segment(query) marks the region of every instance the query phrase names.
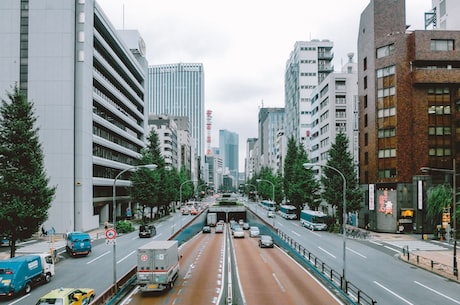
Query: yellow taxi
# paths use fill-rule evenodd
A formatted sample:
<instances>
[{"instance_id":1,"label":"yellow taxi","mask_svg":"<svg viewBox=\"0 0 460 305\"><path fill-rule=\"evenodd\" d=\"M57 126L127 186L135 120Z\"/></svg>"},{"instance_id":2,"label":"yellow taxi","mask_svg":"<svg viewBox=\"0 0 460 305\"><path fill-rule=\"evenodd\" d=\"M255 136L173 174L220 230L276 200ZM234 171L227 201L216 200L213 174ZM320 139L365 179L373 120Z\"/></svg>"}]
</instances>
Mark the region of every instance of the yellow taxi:
<instances>
[{"instance_id":1,"label":"yellow taxi","mask_svg":"<svg viewBox=\"0 0 460 305\"><path fill-rule=\"evenodd\" d=\"M55 289L40 298L36 305L88 305L94 300L95 296L95 290L91 288L58 288L60 289Z\"/></svg>"}]
</instances>

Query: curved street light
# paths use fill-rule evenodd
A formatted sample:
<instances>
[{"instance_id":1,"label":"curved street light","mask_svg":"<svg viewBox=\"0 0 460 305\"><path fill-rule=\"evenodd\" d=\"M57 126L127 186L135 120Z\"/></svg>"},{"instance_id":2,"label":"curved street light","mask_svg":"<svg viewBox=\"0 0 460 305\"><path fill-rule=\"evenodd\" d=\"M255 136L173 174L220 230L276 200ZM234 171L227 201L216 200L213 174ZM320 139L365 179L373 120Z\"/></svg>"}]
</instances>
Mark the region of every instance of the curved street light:
<instances>
[{"instance_id":1,"label":"curved street light","mask_svg":"<svg viewBox=\"0 0 460 305\"><path fill-rule=\"evenodd\" d=\"M180 205L182 205L182 188L184 184L191 182L196 182L193 180L188 180L184 181L182 184L181 182L180 189Z\"/></svg>"},{"instance_id":2,"label":"curved street light","mask_svg":"<svg viewBox=\"0 0 460 305\"><path fill-rule=\"evenodd\" d=\"M119 177L124 173L128 171L135 170L141 168L146 168L151 169L153 170L157 168L157 164L147 164L149 165L145 165L131 166L125 169L118 173L114 179L113 186L113 196L112 201L113 207L113 229L116 229L116 183ZM113 284L116 290L118 290L116 286L117 279L116 264L116 244L115 240L112 241L113 245Z\"/></svg>"},{"instance_id":3,"label":"curved street light","mask_svg":"<svg viewBox=\"0 0 460 305\"><path fill-rule=\"evenodd\" d=\"M273 183L271 181L263 179L256 179L256 180L259 184L262 181L270 183L272 187L272 200L274 204L275 202L275 187Z\"/></svg>"},{"instance_id":4,"label":"curved street light","mask_svg":"<svg viewBox=\"0 0 460 305\"><path fill-rule=\"evenodd\" d=\"M343 236L342 234L343 242L343 280L344 288L346 288L346 222L347 218L346 205L346 179L342 172L337 169L337 168L327 165L323 164L311 163L304 163L303 166L305 169L309 169L316 166L321 167L325 167L335 171L336 172L340 175L343 180L343 219L342 230Z\"/></svg>"}]
</instances>

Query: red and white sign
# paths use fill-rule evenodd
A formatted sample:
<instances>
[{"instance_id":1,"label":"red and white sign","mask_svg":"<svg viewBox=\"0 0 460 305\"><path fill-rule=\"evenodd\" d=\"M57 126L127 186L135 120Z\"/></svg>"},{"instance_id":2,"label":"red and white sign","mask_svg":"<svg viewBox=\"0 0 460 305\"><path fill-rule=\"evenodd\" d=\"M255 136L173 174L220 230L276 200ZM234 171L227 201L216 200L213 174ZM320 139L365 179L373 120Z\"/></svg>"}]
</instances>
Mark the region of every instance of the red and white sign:
<instances>
[{"instance_id":1,"label":"red and white sign","mask_svg":"<svg viewBox=\"0 0 460 305\"><path fill-rule=\"evenodd\" d=\"M115 239L116 237L116 230L112 228L108 229L105 232L106 239L111 240Z\"/></svg>"}]
</instances>

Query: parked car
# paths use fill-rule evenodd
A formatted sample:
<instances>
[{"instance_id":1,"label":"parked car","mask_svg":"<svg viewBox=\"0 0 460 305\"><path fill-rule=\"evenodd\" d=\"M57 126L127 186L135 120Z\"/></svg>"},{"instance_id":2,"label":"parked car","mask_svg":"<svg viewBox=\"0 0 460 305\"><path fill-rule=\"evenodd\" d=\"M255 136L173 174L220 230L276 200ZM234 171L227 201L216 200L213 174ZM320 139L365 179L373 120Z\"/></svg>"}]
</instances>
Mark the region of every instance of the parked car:
<instances>
[{"instance_id":1,"label":"parked car","mask_svg":"<svg viewBox=\"0 0 460 305\"><path fill-rule=\"evenodd\" d=\"M233 234L234 238L244 238L244 234L245 235L244 231L241 227L237 227L233 230Z\"/></svg>"},{"instance_id":2,"label":"parked car","mask_svg":"<svg viewBox=\"0 0 460 305\"><path fill-rule=\"evenodd\" d=\"M258 237L260 235L260 231L258 227L254 226L251 226L249 230L249 237Z\"/></svg>"},{"instance_id":3,"label":"parked car","mask_svg":"<svg viewBox=\"0 0 460 305\"><path fill-rule=\"evenodd\" d=\"M139 230L139 238L148 238L156 235L156 227L152 224L148 225L140 225Z\"/></svg>"},{"instance_id":4,"label":"parked car","mask_svg":"<svg viewBox=\"0 0 460 305\"><path fill-rule=\"evenodd\" d=\"M264 248L268 247L273 248L274 246L273 240L271 236L267 235L261 235L259 241L259 247Z\"/></svg>"},{"instance_id":5,"label":"parked car","mask_svg":"<svg viewBox=\"0 0 460 305\"><path fill-rule=\"evenodd\" d=\"M95 290L91 288L61 288L52 290L48 293L41 297L35 305L57 305L55 304L64 305L72 305L76 304L81 305L86 304L90 304L93 300L95 296Z\"/></svg>"},{"instance_id":6,"label":"parked car","mask_svg":"<svg viewBox=\"0 0 460 305\"><path fill-rule=\"evenodd\" d=\"M211 227L206 225L206 226L203 227L202 232L203 233L211 233Z\"/></svg>"}]
</instances>

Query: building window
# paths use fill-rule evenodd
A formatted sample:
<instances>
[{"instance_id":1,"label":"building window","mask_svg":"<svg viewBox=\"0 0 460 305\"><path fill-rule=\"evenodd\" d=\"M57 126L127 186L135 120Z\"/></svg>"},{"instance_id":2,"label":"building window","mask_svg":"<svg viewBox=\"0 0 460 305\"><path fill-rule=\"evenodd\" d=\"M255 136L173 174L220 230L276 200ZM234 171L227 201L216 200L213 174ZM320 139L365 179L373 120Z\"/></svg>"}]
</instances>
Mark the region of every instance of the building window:
<instances>
[{"instance_id":1,"label":"building window","mask_svg":"<svg viewBox=\"0 0 460 305\"><path fill-rule=\"evenodd\" d=\"M388 45L378 48L376 53L376 57L379 58L385 57L390 55L394 53L394 48L395 50L394 44L389 44L391 45Z\"/></svg>"},{"instance_id":2,"label":"building window","mask_svg":"<svg viewBox=\"0 0 460 305\"><path fill-rule=\"evenodd\" d=\"M432 39L431 42L431 50L434 51L450 51L454 50L454 40L446 39Z\"/></svg>"},{"instance_id":3,"label":"building window","mask_svg":"<svg viewBox=\"0 0 460 305\"><path fill-rule=\"evenodd\" d=\"M368 125L368 116L369 115L365 114L364 119L364 127L367 127Z\"/></svg>"},{"instance_id":4,"label":"building window","mask_svg":"<svg viewBox=\"0 0 460 305\"><path fill-rule=\"evenodd\" d=\"M368 144L368 133L365 133L364 136L364 145L367 146Z\"/></svg>"},{"instance_id":5,"label":"building window","mask_svg":"<svg viewBox=\"0 0 460 305\"><path fill-rule=\"evenodd\" d=\"M378 174L379 178L391 178L396 177L396 170L395 168L391 168L389 169L383 169L378 171Z\"/></svg>"},{"instance_id":6,"label":"building window","mask_svg":"<svg viewBox=\"0 0 460 305\"><path fill-rule=\"evenodd\" d=\"M368 152L365 152L364 155L364 164L367 165L368 165L369 161L369 159Z\"/></svg>"},{"instance_id":7,"label":"building window","mask_svg":"<svg viewBox=\"0 0 460 305\"><path fill-rule=\"evenodd\" d=\"M396 132L395 128L386 128L384 129L379 129L378 132L378 138L383 138L392 137L396 136Z\"/></svg>"},{"instance_id":8,"label":"building window","mask_svg":"<svg viewBox=\"0 0 460 305\"><path fill-rule=\"evenodd\" d=\"M364 97L364 108L367 108L368 106L368 98L366 94Z\"/></svg>"},{"instance_id":9,"label":"building window","mask_svg":"<svg viewBox=\"0 0 460 305\"><path fill-rule=\"evenodd\" d=\"M378 151L378 157L381 158L389 158L396 157L396 149L394 148L390 148L388 149L382 149Z\"/></svg>"},{"instance_id":10,"label":"building window","mask_svg":"<svg viewBox=\"0 0 460 305\"><path fill-rule=\"evenodd\" d=\"M366 71L367 69L367 58L366 56L363 60L363 70Z\"/></svg>"},{"instance_id":11,"label":"building window","mask_svg":"<svg viewBox=\"0 0 460 305\"><path fill-rule=\"evenodd\" d=\"M365 76L363 80L363 83L364 89L367 89L367 85L368 87L367 82L367 76Z\"/></svg>"}]
</instances>

